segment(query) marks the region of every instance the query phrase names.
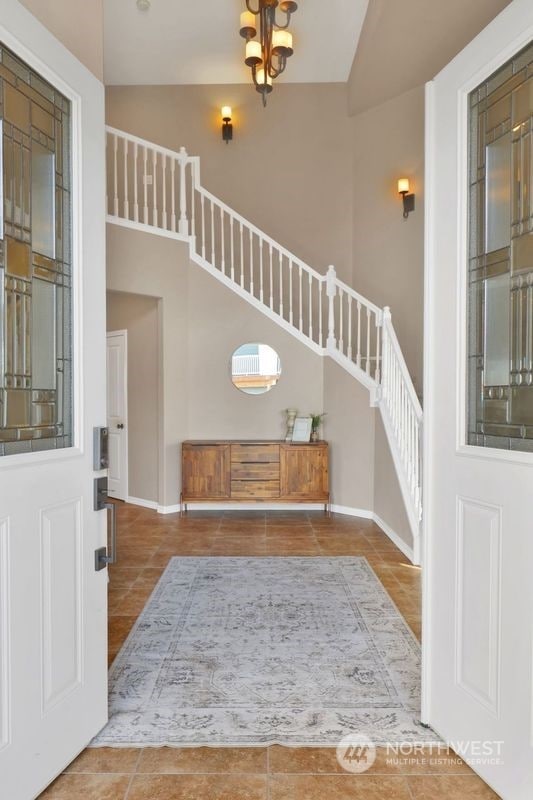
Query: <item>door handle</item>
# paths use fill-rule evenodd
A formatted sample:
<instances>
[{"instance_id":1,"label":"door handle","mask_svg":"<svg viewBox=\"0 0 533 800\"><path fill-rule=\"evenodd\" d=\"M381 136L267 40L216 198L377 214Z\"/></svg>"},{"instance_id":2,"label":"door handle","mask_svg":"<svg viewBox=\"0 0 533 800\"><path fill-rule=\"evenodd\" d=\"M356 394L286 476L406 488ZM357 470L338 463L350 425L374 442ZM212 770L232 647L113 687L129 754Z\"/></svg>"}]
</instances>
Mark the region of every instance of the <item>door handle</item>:
<instances>
[{"instance_id":1,"label":"door handle","mask_svg":"<svg viewBox=\"0 0 533 800\"><path fill-rule=\"evenodd\" d=\"M117 426L118 429L124 429L124 427L125 427L123 423L118 423Z\"/></svg>"},{"instance_id":2,"label":"door handle","mask_svg":"<svg viewBox=\"0 0 533 800\"><path fill-rule=\"evenodd\" d=\"M95 570L99 571L105 568L107 565L116 563L117 559L117 536L116 513L116 506L114 503L107 501L107 477L95 478L94 491L94 511L106 510L106 512L111 512L111 544L109 550L107 546L99 548L95 551Z\"/></svg>"}]
</instances>

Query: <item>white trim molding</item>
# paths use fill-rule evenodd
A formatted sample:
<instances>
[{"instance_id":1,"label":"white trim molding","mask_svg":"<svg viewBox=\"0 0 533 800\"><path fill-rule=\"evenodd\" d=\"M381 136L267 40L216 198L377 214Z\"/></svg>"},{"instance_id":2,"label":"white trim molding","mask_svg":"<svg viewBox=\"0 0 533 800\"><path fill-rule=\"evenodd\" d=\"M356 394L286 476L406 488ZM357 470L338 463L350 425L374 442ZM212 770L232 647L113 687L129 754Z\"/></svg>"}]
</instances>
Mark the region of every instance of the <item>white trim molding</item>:
<instances>
[{"instance_id":1,"label":"white trim molding","mask_svg":"<svg viewBox=\"0 0 533 800\"><path fill-rule=\"evenodd\" d=\"M154 501L147 500L140 498L128 496L125 501L127 503L133 505L142 507L153 510L158 510L158 502Z\"/></svg>"}]
</instances>

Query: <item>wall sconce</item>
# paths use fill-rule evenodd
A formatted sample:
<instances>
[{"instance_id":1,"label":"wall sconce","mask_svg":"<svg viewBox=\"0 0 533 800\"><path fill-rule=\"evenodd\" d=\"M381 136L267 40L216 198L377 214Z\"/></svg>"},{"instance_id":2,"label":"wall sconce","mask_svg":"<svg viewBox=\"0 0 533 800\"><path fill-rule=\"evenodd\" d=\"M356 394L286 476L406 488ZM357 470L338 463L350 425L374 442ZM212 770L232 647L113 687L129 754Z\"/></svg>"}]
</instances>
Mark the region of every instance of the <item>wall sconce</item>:
<instances>
[{"instance_id":1,"label":"wall sconce","mask_svg":"<svg viewBox=\"0 0 533 800\"><path fill-rule=\"evenodd\" d=\"M407 219L410 212L414 211L415 207L415 194L410 192L409 178L402 178L398 180L398 193L402 195L403 201L403 215L404 219Z\"/></svg>"},{"instance_id":2,"label":"wall sconce","mask_svg":"<svg viewBox=\"0 0 533 800\"><path fill-rule=\"evenodd\" d=\"M222 137L223 141L227 143L233 139L233 126L231 122L232 114L232 110L230 106L225 106L221 108L222 121L223 119L222 130Z\"/></svg>"}]
</instances>

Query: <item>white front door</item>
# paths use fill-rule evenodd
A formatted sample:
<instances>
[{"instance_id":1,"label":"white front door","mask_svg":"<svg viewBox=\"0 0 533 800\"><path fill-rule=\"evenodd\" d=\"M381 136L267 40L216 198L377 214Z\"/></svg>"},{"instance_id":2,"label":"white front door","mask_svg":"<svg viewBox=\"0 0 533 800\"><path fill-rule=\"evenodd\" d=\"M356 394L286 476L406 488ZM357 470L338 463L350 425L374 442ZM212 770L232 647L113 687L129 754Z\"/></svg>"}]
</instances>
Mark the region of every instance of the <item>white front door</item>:
<instances>
[{"instance_id":1,"label":"white front door","mask_svg":"<svg viewBox=\"0 0 533 800\"><path fill-rule=\"evenodd\" d=\"M0 251L0 679L0 796L8 800L32 800L103 727L107 718L107 569L95 572L95 550L106 543L106 513L93 511L93 426L105 425L105 321L104 88L17 0L2 0L0 21L2 124L3 128Z\"/></svg>"},{"instance_id":2,"label":"white front door","mask_svg":"<svg viewBox=\"0 0 533 800\"><path fill-rule=\"evenodd\" d=\"M516 0L427 86L427 189L425 451L424 709L423 718L457 750L465 751L473 766L504 800L530 800L533 796L533 471L532 389L533 275L531 165L531 65L533 50L512 58L533 40L533 6L529 0Z\"/></svg>"},{"instance_id":3,"label":"white front door","mask_svg":"<svg viewBox=\"0 0 533 800\"><path fill-rule=\"evenodd\" d=\"M109 432L109 452L108 493L111 498L126 500L128 496L128 425L127 402L127 331L107 332L107 424Z\"/></svg>"}]
</instances>

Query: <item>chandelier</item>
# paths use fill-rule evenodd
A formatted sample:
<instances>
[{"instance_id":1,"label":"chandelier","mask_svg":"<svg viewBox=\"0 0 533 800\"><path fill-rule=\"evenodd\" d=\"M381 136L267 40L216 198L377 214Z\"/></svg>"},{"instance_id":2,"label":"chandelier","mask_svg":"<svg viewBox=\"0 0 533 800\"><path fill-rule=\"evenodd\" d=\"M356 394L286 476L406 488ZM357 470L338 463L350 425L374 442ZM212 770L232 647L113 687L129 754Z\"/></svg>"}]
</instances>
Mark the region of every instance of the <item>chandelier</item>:
<instances>
[{"instance_id":1,"label":"chandelier","mask_svg":"<svg viewBox=\"0 0 533 800\"><path fill-rule=\"evenodd\" d=\"M246 51L245 64L251 68L253 81L257 91L261 93L264 107L266 105L267 97L273 88L273 82L285 69L287 60L293 53L293 46L292 34L287 30L290 23L291 16L297 9L297 3L292 0L255 0L258 4L257 10L251 7L251 0L246 0L246 6L248 10L242 13L240 19L240 35L246 39ZM286 16L282 25L276 20L277 9ZM257 34L259 28L259 39L255 38Z\"/></svg>"}]
</instances>

